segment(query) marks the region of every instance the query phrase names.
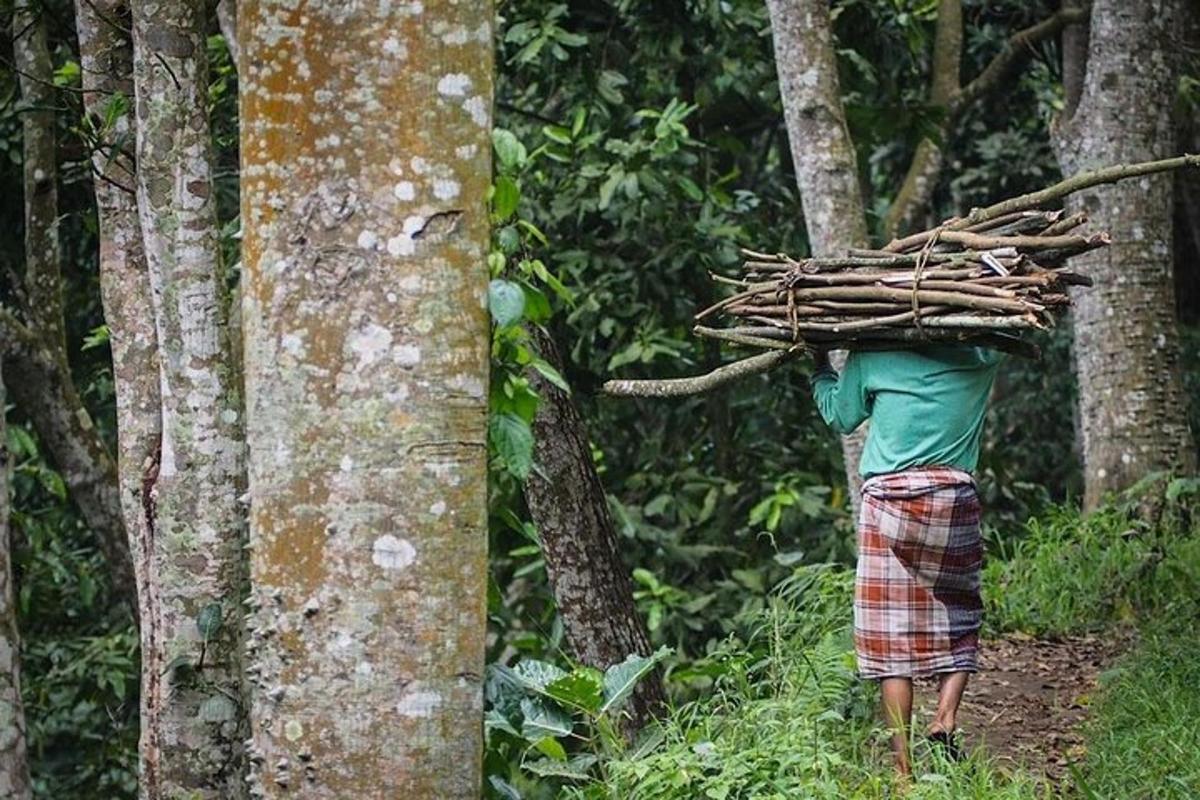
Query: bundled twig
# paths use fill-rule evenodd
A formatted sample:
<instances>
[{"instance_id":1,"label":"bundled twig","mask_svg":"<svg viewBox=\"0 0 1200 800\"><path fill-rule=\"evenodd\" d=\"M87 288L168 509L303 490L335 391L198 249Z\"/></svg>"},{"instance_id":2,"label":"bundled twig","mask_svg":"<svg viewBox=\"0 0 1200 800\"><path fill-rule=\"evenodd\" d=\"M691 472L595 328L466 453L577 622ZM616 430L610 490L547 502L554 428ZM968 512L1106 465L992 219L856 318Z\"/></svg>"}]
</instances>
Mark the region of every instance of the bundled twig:
<instances>
[{"instance_id":1,"label":"bundled twig","mask_svg":"<svg viewBox=\"0 0 1200 800\"><path fill-rule=\"evenodd\" d=\"M715 281L735 287L732 294L696 315L695 334L768 352L727 366L709 375L671 381L609 381L604 390L611 394L657 396L702 392L741 376L771 369L796 354L815 349L896 349L926 342L969 342L1034 358L1038 349L1020 336L1029 331L1049 329L1070 304L1069 286L1091 286L1091 279L1066 269L1067 259L1111 243L1106 233L1086 233L1086 216L1041 208L1080 189L1164 170L1200 165L1197 155L1144 164L1124 165L1077 176L1047 189L990 206L946 221L934 228L897 239L878 250L853 249L839 257L795 259L785 255L746 250L741 278L712 275ZM726 327L712 326L710 319L733 323Z\"/></svg>"},{"instance_id":2,"label":"bundled twig","mask_svg":"<svg viewBox=\"0 0 1200 800\"><path fill-rule=\"evenodd\" d=\"M1025 210L955 229L956 221L893 242L880 251L854 250L843 257L801 259L746 250L742 280L720 279L740 290L696 315L698 322L719 316L735 322L731 328L695 327L696 334L771 349L783 347L871 347L945 340L970 341L1030 356L1035 351L1013 334L1052 327L1055 317L1069 306L1068 286L1090 284L1090 280L1062 267L1069 257L1109 243L1106 234L1081 235L1072 231L1087 222L1081 213L1064 219L1062 211Z\"/></svg>"}]
</instances>

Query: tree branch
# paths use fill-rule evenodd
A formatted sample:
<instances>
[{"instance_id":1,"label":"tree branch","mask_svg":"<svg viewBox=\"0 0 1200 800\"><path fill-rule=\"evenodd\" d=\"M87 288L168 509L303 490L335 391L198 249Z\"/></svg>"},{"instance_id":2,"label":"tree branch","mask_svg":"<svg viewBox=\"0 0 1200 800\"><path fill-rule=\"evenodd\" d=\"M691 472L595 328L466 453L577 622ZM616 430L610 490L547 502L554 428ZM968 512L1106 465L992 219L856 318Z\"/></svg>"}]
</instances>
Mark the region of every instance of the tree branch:
<instances>
[{"instance_id":1,"label":"tree branch","mask_svg":"<svg viewBox=\"0 0 1200 800\"><path fill-rule=\"evenodd\" d=\"M999 88L1028 61L1036 45L1056 35L1066 27L1087 20L1089 12L1086 8L1066 7L1044 20L1012 35L1001 50L973 81L960 88L958 84L958 66L962 46L961 0L943 0L939 9L938 26L935 44L931 99L935 104L944 106L946 114L938 127L940 139L947 136L965 110L976 101ZM890 239L915 226L918 215L928 207L942 168L942 156L939 144L927 137L919 143L901 186L884 219L884 232Z\"/></svg>"},{"instance_id":2,"label":"tree branch","mask_svg":"<svg viewBox=\"0 0 1200 800\"><path fill-rule=\"evenodd\" d=\"M693 395L708 392L743 378L763 373L792 360L805 351L798 348L786 350L766 352L725 365L703 375L687 378L652 380L614 380L606 382L601 389L604 394L615 396L646 397L672 397Z\"/></svg>"}]
</instances>

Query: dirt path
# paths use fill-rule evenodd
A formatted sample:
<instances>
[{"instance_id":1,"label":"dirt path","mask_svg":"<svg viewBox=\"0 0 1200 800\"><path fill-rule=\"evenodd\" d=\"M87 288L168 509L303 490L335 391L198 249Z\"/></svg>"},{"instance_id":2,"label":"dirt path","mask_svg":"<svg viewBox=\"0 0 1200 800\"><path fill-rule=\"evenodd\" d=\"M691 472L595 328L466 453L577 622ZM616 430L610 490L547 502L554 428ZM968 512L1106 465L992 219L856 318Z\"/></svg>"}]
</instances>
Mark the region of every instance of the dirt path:
<instances>
[{"instance_id":1,"label":"dirt path","mask_svg":"<svg viewBox=\"0 0 1200 800\"><path fill-rule=\"evenodd\" d=\"M1102 635L1046 640L1015 634L986 642L981 654L981 672L971 680L959 718L959 726L966 732L968 748L984 747L1000 767L1019 766L1033 772L1042 772L1055 784L1067 772L1067 766L1083 756L1083 738L1081 728L1099 676L1122 653L1130 649L1130 634L1109 632ZM927 720L935 707L936 682L923 682L920 688L920 715Z\"/></svg>"}]
</instances>

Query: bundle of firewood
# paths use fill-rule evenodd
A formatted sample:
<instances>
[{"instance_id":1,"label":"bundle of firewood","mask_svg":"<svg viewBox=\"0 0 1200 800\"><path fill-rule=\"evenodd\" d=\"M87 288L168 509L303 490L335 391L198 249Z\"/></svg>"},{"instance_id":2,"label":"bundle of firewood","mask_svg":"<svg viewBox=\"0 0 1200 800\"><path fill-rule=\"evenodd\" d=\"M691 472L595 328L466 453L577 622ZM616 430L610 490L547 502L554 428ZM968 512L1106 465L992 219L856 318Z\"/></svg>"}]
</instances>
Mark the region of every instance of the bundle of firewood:
<instances>
[{"instance_id":1,"label":"bundle of firewood","mask_svg":"<svg viewBox=\"0 0 1200 800\"><path fill-rule=\"evenodd\" d=\"M946 221L935 228L892 241L881 250L849 250L843 257L799 259L744 250L746 258L741 279L712 275L713 280L735 286L733 294L696 315L699 323L716 317L732 324L721 328L700 324L693 329L699 335L757 348L762 351L697 376L643 380L614 379L604 383L604 393L623 396L668 397L698 394L775 368L813 349L900 349L929 341L968 341L1036 358L1037 347L1020 336L1027 331L1049 328L1070 303L1067 287L1091 285L1091 280L1064 267L1070 257L1110 244L1106 233L1081 234L1087 216L1046 209L1075 192L1131 178L1188 167L1200 167L1200 155L1185 155L1153 162L1117 165L1079 174L1041 190L1011 198Z\"/></svg>"},{"instance_id":2,"label":"bundle of firewood","mask_svg":"<svg viewBox=\"0 0 1200 800\"><path fill-rule=\"evenodd\" d=\"M844 257L797 259L745 250L742 280L713 276L714 280L736 286L735 293L696 315L699 322L719 315L733 324L729 327L696 326L696 334L767 349L827 347L887 348L927 341L967 341L1028 355L1034 354L1033 346L1018 337L1023 331L1049 328L1070 303L1067 287L1092 285L1089 279L1063 267L1071 256L1109 244L1106 233L1081 234L1085 214L1063 215L1062 211L1020 210L975 225L964 219L950 220L936 228L893 241L882 250L849 250Z\"/></svg>"}]
</instances>

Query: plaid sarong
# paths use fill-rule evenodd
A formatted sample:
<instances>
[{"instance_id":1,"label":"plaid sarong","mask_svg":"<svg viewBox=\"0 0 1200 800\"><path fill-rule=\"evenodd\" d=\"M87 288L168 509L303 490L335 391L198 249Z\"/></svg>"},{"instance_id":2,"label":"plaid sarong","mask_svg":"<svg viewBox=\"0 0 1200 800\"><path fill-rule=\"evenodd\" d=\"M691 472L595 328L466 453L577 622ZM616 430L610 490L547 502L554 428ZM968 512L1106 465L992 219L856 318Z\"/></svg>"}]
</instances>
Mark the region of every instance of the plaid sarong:
<instances>
[{"instance_id":1,"label":"plaid sarong","mask_svg":"<svg viewBox=\"0 0 1200 800\"><path fill-rule=\"evenodd\" d=\"M983 555L980 528L980 505L972 475L949 467L927 467L871 477L864 483L859 529L859 544L854 610L854 636L860 674L867 679L960 671L977 672L978 634L982 619L980 576Z\"/></svg>"}]
</instances>

